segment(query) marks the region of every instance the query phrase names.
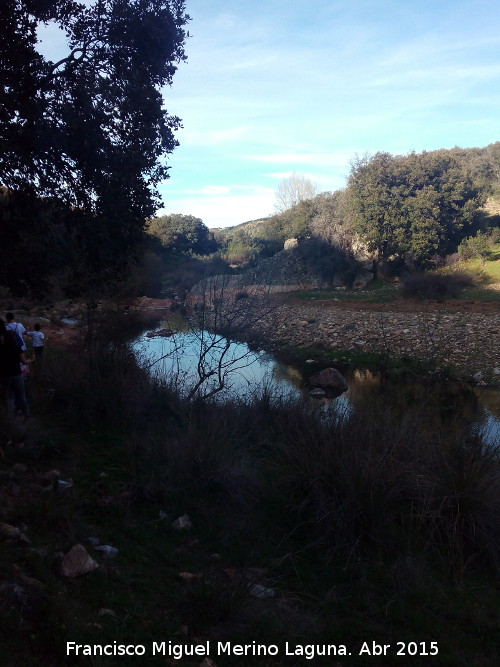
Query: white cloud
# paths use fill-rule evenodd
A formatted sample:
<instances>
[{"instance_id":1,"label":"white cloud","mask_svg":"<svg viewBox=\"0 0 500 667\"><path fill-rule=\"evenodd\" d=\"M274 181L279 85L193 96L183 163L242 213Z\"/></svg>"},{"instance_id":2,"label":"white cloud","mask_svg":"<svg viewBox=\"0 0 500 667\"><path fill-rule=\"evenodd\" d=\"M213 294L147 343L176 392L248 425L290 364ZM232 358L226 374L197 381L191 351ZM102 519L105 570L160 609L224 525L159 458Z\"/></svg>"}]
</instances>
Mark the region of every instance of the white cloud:
<instances>
[{"instance_id":1,"label":"white cloud","mask_svg":"<svg viewBox=\"0 0 500 667\"><path fill-rule=\"evenodd\" d=\"M252 160L265 163L269 163L299 165L310 165L320 167L327 167L348 165L353 156L357 152L355 148L351 149L335 150L331 152L314 152L276 153L251 155L247 155L246 158Z\"/></svg>"},{"instance_id":2,"label":"white cloud","mask_svg":"<svg viewBox=\"0 0 500 667\"><path fill-rule=\"evenodd\" d=\"M207 188L202 188L199 194L191 197L174 198L166 197L164 208L158 211L157 215L182 212L201 218L208 227L224 227L236 225L246 221L263 218L273 213L274 205L274 189L258 186L231 186L228 193L212 194L204 195L203 191Z\"/></svg>"}]
</instances>

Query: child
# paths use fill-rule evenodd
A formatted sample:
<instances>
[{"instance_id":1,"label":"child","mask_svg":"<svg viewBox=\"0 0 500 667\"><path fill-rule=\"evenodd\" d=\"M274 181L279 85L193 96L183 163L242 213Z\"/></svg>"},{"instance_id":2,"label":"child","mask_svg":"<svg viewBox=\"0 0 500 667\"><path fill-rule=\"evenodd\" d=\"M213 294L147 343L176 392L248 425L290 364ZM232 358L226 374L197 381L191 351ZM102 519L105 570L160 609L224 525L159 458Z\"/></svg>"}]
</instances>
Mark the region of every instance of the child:
<instances>
[{"instance_id":1,"label":"child","mask_svg":"<svg viewBox=\"0 0 500 667\"><path fill-rule=\"evenodd\" d=\"M33 349L35 356L35 360L41 361L43 353L45 336L41 330L40 324L36 323L34 326L34 331L28 332L26 334L32 338Z\"/></svg>"}]
</instances>

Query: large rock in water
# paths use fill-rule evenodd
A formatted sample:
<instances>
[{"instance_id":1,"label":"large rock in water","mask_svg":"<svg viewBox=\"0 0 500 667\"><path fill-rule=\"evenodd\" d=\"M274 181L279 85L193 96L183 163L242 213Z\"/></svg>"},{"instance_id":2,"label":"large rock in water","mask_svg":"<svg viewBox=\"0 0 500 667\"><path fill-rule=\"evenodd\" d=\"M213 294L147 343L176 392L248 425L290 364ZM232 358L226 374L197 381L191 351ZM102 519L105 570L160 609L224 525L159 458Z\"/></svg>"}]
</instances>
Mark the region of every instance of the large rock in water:
<instances>
[{"instance_id":1,"label":"large rock in water","mask_svg":"<svg viewBox=\"0 0 500 667\"><path fill-rule=\"evenodd\" d=\"M333 389L342 392L347 390L348 386L346 380L338 370L334 368L326 368L312 375L308 383L314 387L320 387L326 389Z\"/></svg>"}]
</instances>

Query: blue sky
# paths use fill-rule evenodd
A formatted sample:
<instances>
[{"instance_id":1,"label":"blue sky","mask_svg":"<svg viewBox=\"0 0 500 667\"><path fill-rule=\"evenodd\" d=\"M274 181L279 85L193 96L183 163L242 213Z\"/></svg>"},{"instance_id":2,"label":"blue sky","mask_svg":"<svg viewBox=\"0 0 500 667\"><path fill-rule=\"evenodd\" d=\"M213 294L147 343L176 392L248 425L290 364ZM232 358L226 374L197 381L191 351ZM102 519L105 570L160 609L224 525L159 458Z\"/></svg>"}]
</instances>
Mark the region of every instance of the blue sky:
<instances>
[{"instance_id":1,"label":"blue sky","mask_svg":"<svg viewBox=\"0 0 500 667\"><path fill-rule=\"evenodd\" d=\"M500 139L500 0L234 0L187 0L190 36L186 48L189 62L180 64L171 87L164 90L167 110L182 118L184 127L177 135L180 145L169 158L170 178L160 188L166 206L158 213L183 213L198 216L210 227L233 225L274 213L274 194L278 183L292 172L302 172L316 184L319 192L344 187L354 155L382 151L402 153L440 148L483 146Z\"/></svg>"}]
</instances>

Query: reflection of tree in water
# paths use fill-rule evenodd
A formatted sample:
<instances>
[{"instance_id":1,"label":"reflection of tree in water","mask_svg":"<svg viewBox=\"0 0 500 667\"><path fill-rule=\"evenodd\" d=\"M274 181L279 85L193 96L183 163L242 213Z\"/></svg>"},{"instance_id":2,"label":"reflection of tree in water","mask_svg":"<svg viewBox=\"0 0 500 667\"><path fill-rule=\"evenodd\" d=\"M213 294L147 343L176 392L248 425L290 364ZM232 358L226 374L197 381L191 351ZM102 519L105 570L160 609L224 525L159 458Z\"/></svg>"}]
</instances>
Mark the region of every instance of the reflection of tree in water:
<instances>
[{"instance_id":1,"label":"reflection of tree in water","mask_svg":"<svg viewBox=\"0 0 500 667\"><path fill-rule=\"evenodd\" d=\"M498 420L500 420L500 390L496 389L481 388L481 389L475 387L474 391L478 397L480 397L481 402L485 409L494 417Z\"/></svg>"},{"instance_id":2,"label":"reflection of tree in water","mask_svg":"<svg viewBox=\"0 0 500 667\"><path fill-rule=\"evenodd\" d=\"M284 381L289 383L301 390L303 383L303 376L301 372L298 368L278 362L274 366L272 372L273 381Z\"/></svg>"},{"instance_id":3,"label":"reflection of tree in water","mask_svg":"<svg viewBox=\"0 0 500 667\"><path fill-rule=\"evenodd\" d=\"M473 389L457 381L441 381L407 377L382 377L381 373L364 370L355 370L348 375L349 389L347 396L357 410L362 411L372 406L378 408L390 408L394 418L400 421L411 413L418 417L426 431L431 432L444 428L457 434L469 431L472 425L486 418L484 407L480 406L477 396Z\"/></svg>"}]
</instances>

